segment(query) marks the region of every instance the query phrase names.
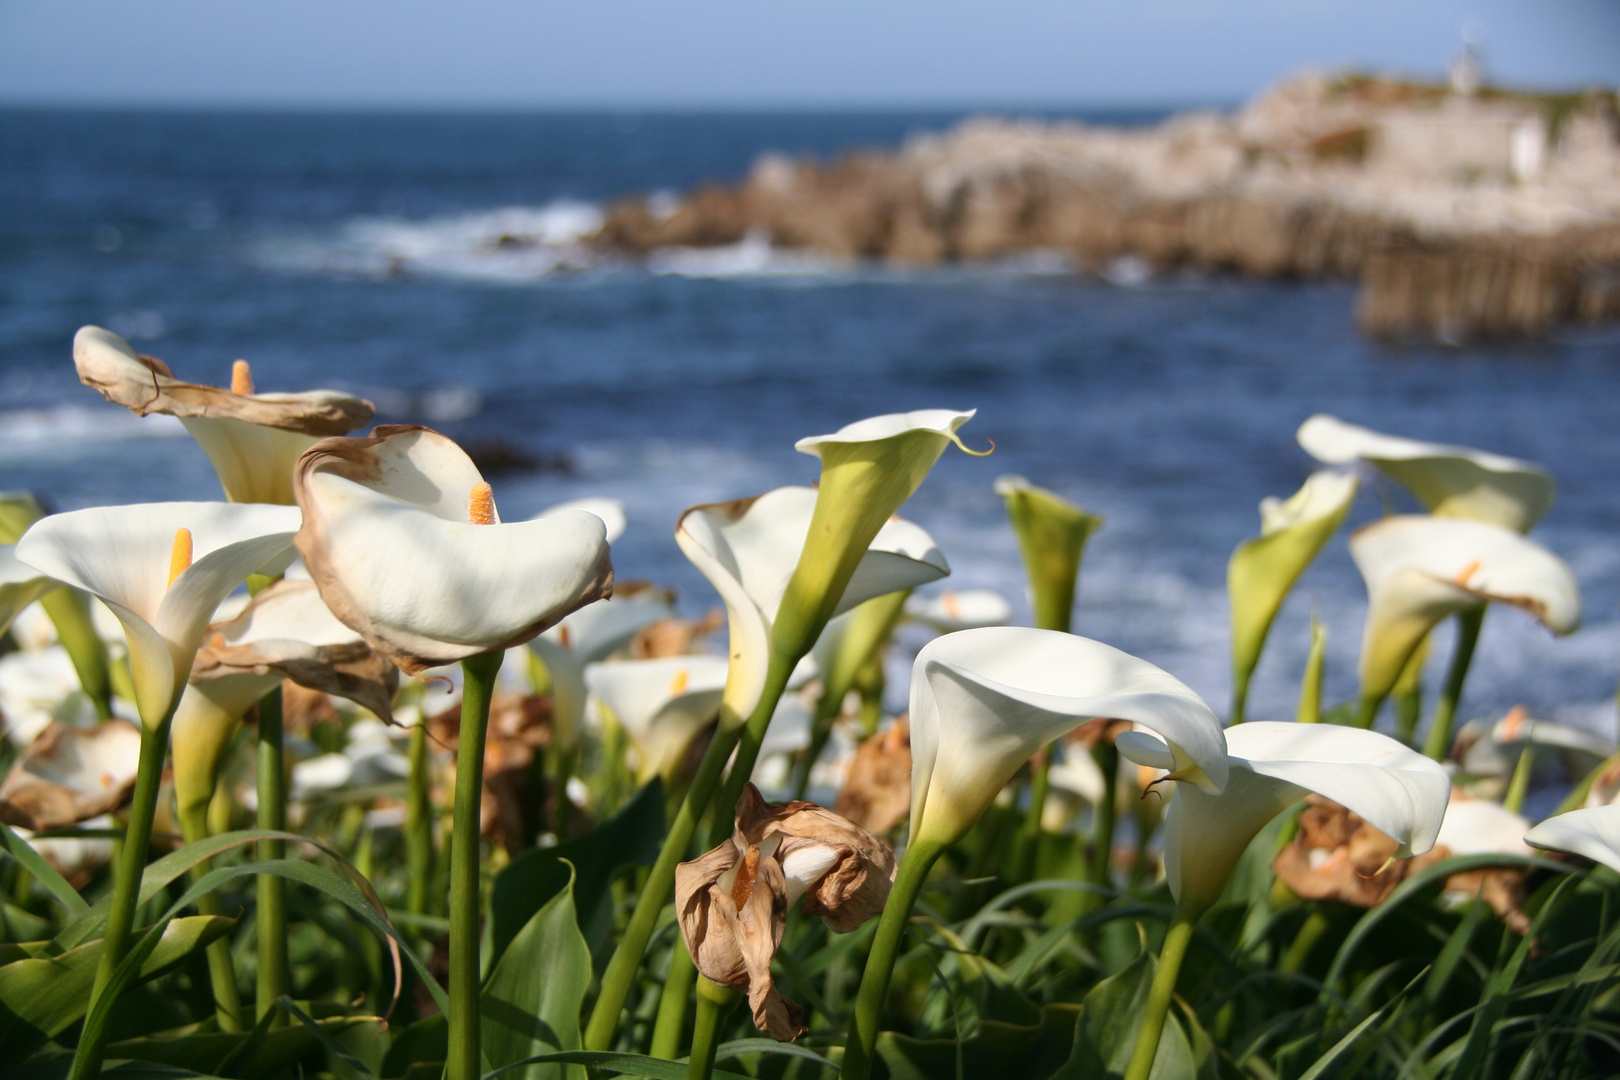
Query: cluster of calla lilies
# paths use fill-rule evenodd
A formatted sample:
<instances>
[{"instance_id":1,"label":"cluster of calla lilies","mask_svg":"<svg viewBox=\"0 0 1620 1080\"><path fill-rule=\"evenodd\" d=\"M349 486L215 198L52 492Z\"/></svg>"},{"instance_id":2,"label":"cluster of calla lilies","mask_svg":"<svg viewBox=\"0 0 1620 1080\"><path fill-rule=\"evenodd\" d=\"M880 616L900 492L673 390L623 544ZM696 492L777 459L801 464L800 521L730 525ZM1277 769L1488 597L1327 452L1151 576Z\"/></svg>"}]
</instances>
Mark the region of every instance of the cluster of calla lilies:
<instances>
[{"instance_id":1,"label":"cluster of calla lilies","mask_svg":"<svg viewBox=\"0 0 1620 1080\"><path fill-rule=\"evenodd\" d=\"M308 803L324 793L393 782L404 799L375 799L372 820L400 832L410 868L405 914L442 930L448 986L419 971L445 1020L437 1055L451 1080L551 1062L633 1069L684 1058L687 1076L712 1076L731 1005L743 999L759 1032L786 1043L806 1032L806 1013L773 975L791 912L818 917L832 935L866 934L864 974L821 1063L853 1079L873 1074L890 991L920 897L945 861L1031 868L1045 835L1085 829L1073 875L1080 915L1122 888L1115 852L1135 841L1129 888L1149 888L1156 857L1173 899L1122 1075L1155 1077L1184 957L1255 839L1271 825L1277 889L1308 899L1377 905L1421 859L1445 854L1526 857L1529 845L1620 867L1614 748L1578 730L1516 716L1453 728L1487 606L1517 606L1558 635L1577 628L1581 601L1570 569L1526 535L1552 503L1551 478L1522 460L1378 434L1323 415L1305 421L1298 443L1323 465L1291 498L1261 504L1261 534L1238 545L1229 565L1233 698L1226 723L1190 688L1151 663L1069 631L1083 551L1103 520L1018 476L997 479L1028 572L1034 627L1011 627L1012 605L987 590L916 592L950 573L932 536L897 514L974 413L931 410L874 417L795 445L820 461L819 483L686 510L674 541L718 593L725 621L683 622L662 589L615 583L609 548L625 525L616 503L595 499L503 523L490 485L456 442L422 426L381 426L358 438L372 406L342 393L258 394L241 360L227 389L189 383L104 329L84 327L72 347L81 381L130 411L178 416L214 465L228 501L113 506L50 514L21 494L0 509L0 613L16 648L0 660L0 700L16 759L0 790L6 845L78 918L49 946L0 959L0 1000L8 984L83 948L77 1007L24 1017L44 1051L71 1035L71 1077L100 1075L119 1000L174 934L174 913L143 931L149 900L183 872L200 922L188 945L205 959L214 1033L265 1032L301 1013L288 958L288 858ZM490 865L584 832L642 791L654 791L667 820L587 978L533 1038L511 1041L512 1018L491 1008L487 928ZM1248 689L1279 609L1372 477L1405 487L1428 512L1383 517L1349 536L1369 597L1354 703L1323 709L1324 633L1316 627L1294 719L1246 720ZM245 844L254 849L255 995L246 1005L219 886ZM1533 827L1520 815L1538 750L1586 754L1587 778L1561 812ZM295 711L310 705L348 710L346 747L297 762ZM885 713L885 659L902 624L934 636L916 652L906 713ZM1424 727L1422 677L1433 630L1456 620L1454 656ZM178 831L183 867L152 885L154 841ZM1512 881L1492 880L1492 907L1524 932ZM93 909L78 896L111 858L111 888ZM429 718L431 695L458 680L460 707ZM514 672L531 683L520 702L502 685ZM420 949L383 922L391 948ZM1390 701L1393 735L1373 730ZM545 979L523 1008L541 1013ZM908 820L900 855L887 839Z\"/></svg>"}]
</instances>

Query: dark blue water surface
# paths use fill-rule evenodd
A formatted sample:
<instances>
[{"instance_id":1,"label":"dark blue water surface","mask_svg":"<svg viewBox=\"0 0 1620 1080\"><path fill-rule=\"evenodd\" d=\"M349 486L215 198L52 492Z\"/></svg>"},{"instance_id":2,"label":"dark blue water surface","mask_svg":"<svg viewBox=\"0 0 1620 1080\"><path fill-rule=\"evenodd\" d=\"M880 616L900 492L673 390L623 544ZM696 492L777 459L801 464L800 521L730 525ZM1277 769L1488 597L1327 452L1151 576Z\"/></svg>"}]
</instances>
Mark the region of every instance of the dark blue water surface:
<instances>
[{"instance_id":1,"label":"dark blue water surface","mask_svg":"<svg viewBox=\"0 0 1620 1080\"><path fill-rule=\"evenodd\" d=\"M1545 342L1459 349L1378 347L1355 333L1352 284L1282 284L1179 278L1127 289L1061 271L1052 259L908 273L806 260L750 242L720 253L664 253L645 266L600 260L573 243L606 200L740 178L761 151L830 156L856 146L897 146L909 132L944 129L955 115L873 113L421 115L0 111L0 487L36 489L60 506L218 495L208 463L172 422L136 419L76 383L68 346L78 325L106 324L192 380L223 382L235 357L251 360L260 389L347 388L373 398L383 420L428 422L467 441L501 440L555 467L493 478L508 519L588 493L624 499L632 526L614 552L620 576L673 583L692 612L715 600L669 539L681 508L814 479L815 465L791 444L872 413L927 407L978 408L963 436L998 448L988 460L948 453L907 512L932 531L955 568L954 586L998 588L1022 605L1021 567L991 482L1019 471L1108 517L1087 558L1075 628L1159 662L1219 703L1227 694L1224 565L1234 544L1257 530L1260 498L1291 493L1311 469L1291 436L1305 416L1321 410L1394 433L1472 445L1543 462L1560 481L1560 497L1536 537L1568 560L1583 583L1587 627L1558 642L1513 610L1489 619L1465 713L1496 713L1516 702L1611 733L1620 641L1620 332L1572 331ZM1364 606L1363 588L1339 539L1307 576L1279 622L1257 686L1256 716L1285 716L1293 700L1313 605L1330 628L1329 692L1350 694ZM1398 492L1367 488L1355 519L1407 504Z\"/></svg>"}]
</instances>

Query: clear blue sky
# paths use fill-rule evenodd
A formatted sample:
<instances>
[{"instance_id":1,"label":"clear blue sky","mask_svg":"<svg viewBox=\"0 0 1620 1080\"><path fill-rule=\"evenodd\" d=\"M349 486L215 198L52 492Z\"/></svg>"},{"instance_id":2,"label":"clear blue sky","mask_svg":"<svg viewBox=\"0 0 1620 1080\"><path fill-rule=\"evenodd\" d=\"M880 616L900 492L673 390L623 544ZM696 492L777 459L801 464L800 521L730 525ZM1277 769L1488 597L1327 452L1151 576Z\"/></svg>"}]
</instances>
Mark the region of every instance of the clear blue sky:
<instances>
[{"instance_id":1,"label":"clear blue sky","mask_svg":"<svg viewBox=\"0 0 1620 1080\"><path fill-rule=\"evenodd\" d=\"M1300 67L1344 64L1436 74L1454 51L1465 20L1482 30L1491 75L1512 84L1550 86L1620 83L1620 0L798 0L241 0L0 0L0 103L465 107L1075 104L1233 101Z\"/></svg>"}]
</instances>

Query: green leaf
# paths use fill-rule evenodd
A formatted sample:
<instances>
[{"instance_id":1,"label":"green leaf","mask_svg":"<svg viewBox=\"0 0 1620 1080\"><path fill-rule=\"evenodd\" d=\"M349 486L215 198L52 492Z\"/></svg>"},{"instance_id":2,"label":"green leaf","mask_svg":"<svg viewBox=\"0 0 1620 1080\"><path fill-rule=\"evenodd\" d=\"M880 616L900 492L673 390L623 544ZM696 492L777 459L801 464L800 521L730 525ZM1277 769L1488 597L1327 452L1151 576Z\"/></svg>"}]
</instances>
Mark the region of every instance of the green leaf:
<instances>
[{"instance_id":1,"label":"green leaf","mask_svg":"<svg viewBox=\"0 0 1620 1080\"><path fill-rule=\"evenodd\" d=\"M959 1043L956 1039L918 1039L888 1031L880 1032L874 1051L887 1068L891 1080L956 1080L959 1048L963 1077L1017 1076L1022 1080L1043 1080L1063 1064L1075 1040L1077 1021L1083 1014L1079 1006L1064 1003L1045 1006L1036 1025L1019 1025L990 1020L981 1021L977 1035ZM1016 1072L1009 1072L1009 1066L1014 1064Z\"/></svg>"},{"instance_id":2,"label":"green leaf","mask_svg":"<svg viewBox=\"0 0 1620 1080\"><path fill-rule=\"evenodd\" d=\"M804 1059L836 1071L838 1064L805 1047L790 1043L783 1043L767 1038L746 1038L724 1042L717 1047L716 1061L748 1054L773 1054Z\"/></svg>"},{"instance_id":3,"label":"green leaf","mask_svg":"<svg viewBox=\"0 0 1620 1080\"><path fill-rule=\"evenodd\" d=\"M441 1066L447 1056L448 1032L446 1017L441 1012L411 1024L396 1033L383 1060L381 1074L386 1077L402 1076L415 1066L429 1064Z\"/></svg>"},{"instance_id":4,"label":"green leaf","mask_svg":"<svg viewBox=\"0 0 1620 1080\"><path fill-rule=\"evenodd\" d=\"M375 1080L374 1075L364 1064L335 1039L331 1033L318 1022L313 1019L289 997L284 995L276 1000L299 1025L305 1029L327 1052L328 1063L341 1077L365 1080Z\"/></svg>"},{"instance_id":5,"label":"green leaf","mask_svg":"<svg viewBox=\"0 0 1620 1080\"><path fill-rule=\"evenodd\" d=\"M517 1068L533 1064L559 1063L584 1065L617 1074L649 1078L653 1080L688 1080L688 1067L686 1063L633 1054L605 1051L565 1051L540 1055L495 1069L485 1074L482 1080L491 1080L514 1073ZM715 1068L709 1074L712 1080L752 1080L748 1076Z\"/></svg>"},{"instance_id":6,"label":"green leaf","mask_svg":"<svg viewBox=\"0 0 1620 1080\"><path fill-rule=\"evenodd\" d=\"M1145 948L1124 969L1096 984L1085 996L1081 1021L1076 1030L1071 1054L1066 1064L1055 1075L1054 1080L1101 1080L1123 1076L1132 1056L1157 966L1157 960ZM1191 1080L1198 1075L1194 1053L1173 1011L1167 1016L1151 1073L1152 1080Z\"/></svg>"},{"instance_id":7,"label":"green leaf","mask_svg":"<svg viewBox=\"0 0 1620 1080\"><path fill-rule=\"evenodd\" d=\"M89 906L72 885L33 848L9 827L0 822L0 844L12 857L17 859L68 911L71 916L79 916L89 910Z\"/></svg>"},{"instance_id":8,"label":"green leaf","mask_svg":"<svg viewBox=\"0 0 1620 1080\"><path fill-rule=\"evenodd\" d=\"M20 1061L84 1015L103 945L99 940L55 956L25 959L0 967L0 1061ZM218 916L198 916L174 920L165 925L140 970L140 978L151 977L228 932L236 921Z\"/></svg>"},{"instance_id":9,"label":"green leaf","mask_svg":"<svg viewBox=\"0 0 1620 1080\"><path fill-rule=\"evenodd\" d=\"M579 1014L592 977L591 955L576 920L572 880L540 908L501 954L482 991L480 1002L482 1050L488 1063L497 1069L549 1051L580 1050ZM533 1064L507 1074L517 1080L582 1080L585 1071L579 1066Z\"/></svg>"},{"instance_id":10,"label":"green leaf","mask_svg":"<svg viewBox=\"0 0 1620 1080\"><path fill-rule=\"evenodd\" d=\"M283 1073L297 1062L323 1047L323 1041L303 1025L293 1024L262 1032L226 1032L186 1029L178 1036L150 1036L111 1044L107 1051L108 1059L127 1058L208 1073L224 1073L229 1062L229 1074L244 1080L268 1080ZM379 1018L364 1016L337 1016L313 1022L326 1037L358 1025L380 1023ZM251 1039L255 1040L250 1054L238 1053L239 1048Z\"/></svg>"},{"instance_id":11,"label":"green leaf","mask_svg":"<svg viewBox=\"0 0 1620 1080\"><path fill-rule=\"evenodd\" d=\"M141 1061L107 1061L101 1073L103 1080L222 1080L215 1076L165 1064ZM20 1065L8 1066L7 1080L65 1080L70 1071L73 1055L67 1052L56 1052L37 1056Z\"/></svg>"},{"instance_id":12,"label":"green leaf","mask_svg":"<svg viewBox=\"0 0 1620 1080\"><path fill-rule=\"evenodd\" d=\"M550 848L534 849L520 855L496 877L491 891L492 957L498 959L516 935L550 899L559 894L573 879L574 903L587 943L594 953L606 939L611 927L610 883L626 867L648 865L656 860L664 837L664 799L661 781L655 780L643 788L613 817L586 833Z\"/></svg>"}]
</instances>

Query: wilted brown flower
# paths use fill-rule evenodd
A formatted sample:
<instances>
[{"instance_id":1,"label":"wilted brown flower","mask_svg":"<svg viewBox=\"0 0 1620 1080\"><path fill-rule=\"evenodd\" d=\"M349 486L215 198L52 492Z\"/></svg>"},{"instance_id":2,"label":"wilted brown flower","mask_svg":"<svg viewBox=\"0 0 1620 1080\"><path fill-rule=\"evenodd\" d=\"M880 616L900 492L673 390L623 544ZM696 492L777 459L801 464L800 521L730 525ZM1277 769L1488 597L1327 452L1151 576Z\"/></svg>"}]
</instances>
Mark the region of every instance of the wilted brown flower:
<instances>
[{"instance_id":1,"label":"wilted brown flower","mask_svg":"<svg viewBox=\"0 0 1620 1080\"><path fill-rule=\"evenodd\" d=\"M776 992L769 966L782 937L787 909L803 895L805 913L821 916L834 932L849 932L877 914L887 900L896 867L890 846L840 816L806 801L769 805L750 783L739 800L733 837L697 859L680 865L676 872L676 909L682 935L700 973L715 983L746 991L757 1028L778 1041L790 1041L802 1032L799 1007Z\"/></svg>"},{"instance_id":2,"label":"wilted brown flower","mask_svg":"<svg viewBox=\"0 0 1620 1080\"><path fill-rule=\"evenodd\" d=\"M909 815L911 803L910 775L912 767L908 718L902 715L887 729L862 741L855 751L835 807L837 813L874 834L883 835Z\"/></svg>"},{"instance_id":3,"label":"wilted brown flower","mask_svg":"<svg viewBox=\"0 0 1620 1080\"><path fill-rule=\"evenodd\" d=\"M37 736L12 767L0 789L0 822L36 831L67 827L110 812L121 806L133 790L141 738L140 732L128 722L114 720L89 729L79 729L52 722Z\"/></svg>"},{"instance_id":4,"label":"wilted brown flower","mask_svg":"<svg viewBox=\"0 0 1620 1080\"><path fill-rule=\"evenodd\" d=\"M1447 856L1440 847L1415 858L1395 860L1397 843L1339 804L1317 795L1310 795L1300 815L1297 836L1274 858L1273 871L1300 897L1312 900L1336 900L1362 907L1372 907L1386 898L1408 875Z\"/></svg>"}]
</instances>

